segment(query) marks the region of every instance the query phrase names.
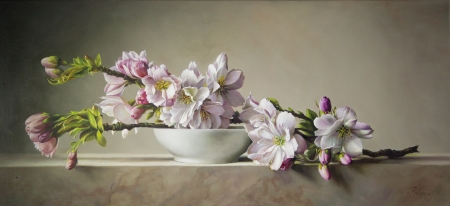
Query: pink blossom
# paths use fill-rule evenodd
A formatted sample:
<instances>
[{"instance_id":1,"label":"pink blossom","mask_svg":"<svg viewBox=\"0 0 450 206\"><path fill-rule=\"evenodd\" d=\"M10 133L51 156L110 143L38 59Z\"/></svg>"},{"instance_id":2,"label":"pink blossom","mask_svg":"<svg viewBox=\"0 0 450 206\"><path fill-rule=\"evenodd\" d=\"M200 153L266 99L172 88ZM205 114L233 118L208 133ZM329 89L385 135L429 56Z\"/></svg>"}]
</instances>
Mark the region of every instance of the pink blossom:
<instances>
[{"instance_id":1,"label":"pink blossom","mask_svg":"<svg viewBox=\"0 0 450 206\"><path fill-rule=\"evenodd\" d=\"M326 150L321 150L319 154L319 160L321 163L322 164L326 165L330 162L331 158L331 154L329 149L324 149Z\"/></svg>"},{"instance_id":2,"label":"pink blossom","mask_svg":"<svg viewBox=\"0 0 450 206\"><path fill-rule=\"evenodd\" d=\"M242 87L244 79L245 78L241 70L234 70L228 71L227 59L227 55L225 53L221 53L216 59L215 63L209 65L207 73L207 77L206 84L210 90L211 94L209 98L214 102L219 102L223 104L226 102L230 105L234 107L242 106L246 100L242 96L237 90Z\"/></svg>"},{"instance_id":3,"label":"pink blossom","mask_svg":"<svg viewBox=\"0 0 450 206\"><path fill-rule=\"evenodd\" d=\"M249 158L260 164L269 165L272 170L278 170L286 159L294 158L295 154L303 154L307 147L306 141L299 135L294 133L296 123L295 118L292 114L286 112L282 112L277 116L275 124L270 121L266 124L262 125L256 129L248 133L253 142L249 147L247 151Z\"/></svg>"},{"instance_id":4,"label":"pink blossom","mask_svg":"<svg viewBox=\"0 0 450 206\"><path fill-rule=\"evenodd\" d=\"M245 124L246 131L249 132L262 125L263 124L267 124L268 121L272 121L276 115L277 113L276 109L270 101L266 99L262 99L260 103L255 100L251 94L250 94L246 101L242 111L239 116L240 120Z\"/></svg>"},{"instance_id":5,"label":"pink blossom","mask_svg":"<svg viewBox=\"0 0 450 206\"><path fill-rule=\"evenodd\" d=\"M140 88L142 89L138 90L135 100L136 103L139 104L147 104L149 103L147 99L147 95L144 88Z\"/></svg>"},{"instance_id":6,"label":"pink blossom","mask_svg":"<svg viewBox=\"0 0 450 206\"><path fill-rule=\"evenodd\" d=\"M121 96L125 88L127 81L120 77L113 76L108 74L104 73L104 77L107 83L107 84L104 89L104 92L107 94L105 95L114 96ZM118 67L112 67L111 70L116 71L120 71L116 68Z\"/></svg>"},{"instance_id":7,"label":"pink blossom","mask_svg":"<svg viewBox=\"0 0 450 206\"><path fill-rule=\"evenodd\" d=\"M169 73L165 65L158 66L154 66L148 70L148 75L141 80L145 86L145 91L147 95L147 99L149 103L152 103L157 106L173 106L175 102L177 92L180 88L181 80L173 75Z\"/></svg>"},{"instance_id":8,"label":"pink blossom","mask_svg":"<svg viewBox=\"0 0 450 206\"><path fill-rule=\"evenodd\" d=\"M185 87L178 91L177 100L175 104L170 111L171 115L170 122L174 125L180 125L185 128L194 117L194 111L198 110L208 96L210 91L205 87L201 87L199 90L197 87Z\"/></svg>"},{"instance_id":9,"label":"pink blossom","mask_svg":"<svg viewBox=\"0 0 450 206\"><path fill-rule=\"evenodd\" d=\"M123 53L121 58L120 56L114 67L120 72L134 79L139 79L144 77L147 75L147 71L149 67L151 67L152 62L149 65L146 55L146 51L142 51L139 55L135 52L133 51L128 52L130 53L124 52Z\"/></svg>"},{"instance_id":10,"label":"pink blossom","mask_svg":"<svg viewBox=\"0 0 450 206\"><path fill-rule=\"evenodd\" d=\"M35 142L39 142L43 143L50 140L52 137L51 138L52 126L51 128L52 122L48 119L52 116L46 113L38 113L29 117L25 122L25 129L31 140L31 141Z\"/></svg>"},{"instance_id":11,"label":"pink blossom","mask_svg":"<svg viewBox=\"0 0 450 206\"><path fill-rule=\"evenodd\" d=\"M54 153L55 153L58 146L58 139L56 138L51 138L47 141L42 143L40 142L34 142L36 149L40 151L42 154L43 155L47 157L52 157Z\"/></svg>"},{"instance_id":12,"label":"pink blossom","mask_svg":"<svg viewBox=\"0 0 450 206\"><path fill-rule=\"evenodd\" d=\"M338 156L341 163L341 164L346 165L347 165L351 164L352 160L352 159L348 154L342 153L340 154L338 155L340 156Z\"/></svg>"},{"instance_id":13,"label":"pink blossom","mask_svg":"<svg viewBox=\"0 0 450 206\"><path fill-rule=\"evenodd\" d=\"M220 117L225 111L221 103L216 102L212 102L209 100L205 100L207 101L204 101L200 108L201 109L196 110L193 115L193 118L189 123L190 128L197 129L215 129L219 128L222 124L221 117Z\"/></svg>"},{"instance_id":14,"label":"pink blossom","mask_svg":"<svg viewBox=\"0 0 450 206\"><path fill-rule=\"evenodd\" d=\"M123 97L113 96L103 96L105 97L100 97L104 100L98 104L102 110L102 112L111 117L114 117L119 121L123 123L130 124L137 123L137 120L133 119L131 113L132 108L127 101L122 98Z\"/></svg>"}]
</instances>

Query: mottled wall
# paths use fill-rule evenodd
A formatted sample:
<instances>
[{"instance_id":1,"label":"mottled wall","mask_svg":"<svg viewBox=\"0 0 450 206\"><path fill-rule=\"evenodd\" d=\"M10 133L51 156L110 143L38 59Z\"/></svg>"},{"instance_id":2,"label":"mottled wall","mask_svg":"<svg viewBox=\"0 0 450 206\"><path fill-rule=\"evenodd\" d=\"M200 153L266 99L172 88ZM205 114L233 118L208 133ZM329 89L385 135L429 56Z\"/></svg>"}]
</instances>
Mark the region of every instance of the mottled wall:
<instances>
[{"instance_id":1,"label":"mottled wall","mask_svg":"<svg viewBox=\"0 0 450 206\"><path fill-rule=\"evenodd\" d=\"M222 1L180 2L58 2L0 2L0 65L1 69L0 94L0 152L36 152L24 131L23 123L28 116L37 112L63 113L88 107L100 101L105 83L102 75L89 76L60 86L51 86L46 81L46 75L40 63L41 58L51 55L58 55L65 59L88 54L93 56L100 52L105 66L112 66L123 51L137 51L146 50L148 58L158 64L165 63L174 74L180 74L193 59L202 71L223 51L227 52L229 59L229 67L243 70L246 76L244 88L240 92L246 96L251 92L256 98L275 97L283 104L298 109L315 108L314 101L325 95L329 96L336 106L348 105L355 109L360 121L370 123L375 130L374 139L362 142L368 149L399 148L420 144L422 153L442 153L450 151L449 102L450 98L449 41L449 7L447 1L386 1L254 2L226 2ZM92 142L81 147L79 152L166 153L153 137L151 129L143 129L137 134L122 140L119 134L107 136L109 145L104 149ZM63 153L69 148L70 136L63 136L58 153ZM131 87L126 90L125 97L133 99L136 89Z\"/></svg>"}]
</instances>

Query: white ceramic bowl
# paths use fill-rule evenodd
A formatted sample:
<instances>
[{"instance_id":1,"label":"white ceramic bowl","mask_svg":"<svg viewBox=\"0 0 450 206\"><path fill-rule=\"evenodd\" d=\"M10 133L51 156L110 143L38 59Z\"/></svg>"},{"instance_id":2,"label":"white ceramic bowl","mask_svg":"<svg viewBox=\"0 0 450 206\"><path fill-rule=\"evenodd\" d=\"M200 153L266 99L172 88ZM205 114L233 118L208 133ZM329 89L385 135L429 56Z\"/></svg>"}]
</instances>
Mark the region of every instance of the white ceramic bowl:
<instances>
[{"instance_id":1,"label":"white ceramic bowl","mask_svg":"<svg viewBox=\"0 0 450 206\"><path fill-rule=\"evenodd\" d=\"M162 128L155 128L154 132L157 139L174 157L174 161L189 163L197 163L216 164L236 162L241 154L245 153L251 141L247 133L243 127L231 127L227 129L184 129Z\"/></svg>"}]
</instances>

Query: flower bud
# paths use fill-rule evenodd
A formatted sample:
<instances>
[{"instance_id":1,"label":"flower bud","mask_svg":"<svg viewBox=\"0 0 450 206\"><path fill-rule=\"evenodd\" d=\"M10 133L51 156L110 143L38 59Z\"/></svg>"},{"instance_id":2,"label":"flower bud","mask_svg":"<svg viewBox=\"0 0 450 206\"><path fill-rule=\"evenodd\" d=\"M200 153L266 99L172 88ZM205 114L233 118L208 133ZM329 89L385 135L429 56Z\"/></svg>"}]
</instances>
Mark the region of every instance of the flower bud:
<instances>
[{"instance_id":1,"label":"flower bud","mask_svg":"<svg viewBox=\"0 0 450 206\"><path fill-rule=\"evenodd\" d=\"M326 150L321 150L319 154L319 159L321 163L322 164L326 165L330 162L331 156L329 149L324 149Z\"/></svg>"},{"instance_id":2,"label":"flower bud","mask_svg":"<svg viewBox=\"0 0 450 206\"><path fill-rule=\"evenodd\" d=\"M131 112L130 110L131 116L132 118L137 120L137 119L141 118L141 117L146 110L139 105L138 106L134 106L131 110Z\"/></svg>"},{"instance_id":3,"label":"flower bud","mask_svg":"<svg viewBox=\"0 0 450 206\"><path fill-rule=\"evenodd\" d=\"M147 104L149 103L147 99L147 95L144 88L143 88L139 90L138 89L137 95L135 100L136 102L136 104Z\"/></svg>"},{"instance_id":4,"label":"flower bud","mask_svg":"<svg viewBox=\"0 0 450 206\"><path fill-rule=\"evenodd\" d=\"M319 108L322 112L326 113L330 113L332 108L331 107L331 102L329 98L325 96L323 96L320 101L319 104Z\"/></svg>"},{"instance_id":5,"label":"flower bud","mask_svg":"<svg viewBox=\"0 0 450 206\"><path fill-rule=\"evenodd\" d=\"M61 65L62 62L60 58L56 56L48 56L50 57L46 57L41 60L41 64L46 68L56 68L60 65Z\"/></svg>"},{"instance_id":6,"label":"flower bud","mask_svg":"<svg viewBox=\"0 0 450 206\"><path fill-rule=\"evenodd\" d=\"M329 170L327 165L325 165L319 164L319 165L318 169L320 174L325 180L329 180L331 178L331 174Z\"/></svg>"},{"instance_id":7,"label":"flower bud","mask_svg":"<svg viewBox=\"0 0 450 206\"><path fill-rule=\"evenodd\" d=\"M294 158L288 158L283 161L281 166L280 167L281 170L288 170L293 166L294 162Z\"/></svg>"},{"instance_id":8,"label":"flower bud","mask_svg":"<svg viewBox=\"0 0 450 206\"><path fill-rule=\"evenodd\" d=\"M65 167L67 170L71 170L72 169L76 166L77 162L77 160L74 160L68 159Z\"/></svg>"},{"instance_id":9,"label":"flower bud","mask_svg":"<svg viewBox=\"0 0 450 206\"><path fill-rule=\"evenodd\" d=\"M352 160L352 159L349 155L345 153L340 153L342 154L338 154L340 155L338 156L341 163L341 164L346 165L347 165L351 164Z\"/></svg>"},{"instance_id":10,"label":"flower bud","mask_svg":"<svg viewBox=\"0 0 450 206\"><path fill-rule=\"evenodd\" d=\"M47 68L46 66L45 71L47 74L48 75L52 78L56 78L60 76L61 76L61 74L65 71L59 68Z\"/></svg>"},{"instance_id":11,"label":"flower bud","mask_svg":"<svg viewBox=\"0 0 450 206\"><path fill-rule=\"evenodd\" d=\"M50 137L51 128L51 124L53 124L47 119L51 116L46 113L38 113L29 117L25 122L25 129L27 133L30 137L31 141L36 142L43 142L41 143L48 141Z\"/></svg>"}]
</instances>

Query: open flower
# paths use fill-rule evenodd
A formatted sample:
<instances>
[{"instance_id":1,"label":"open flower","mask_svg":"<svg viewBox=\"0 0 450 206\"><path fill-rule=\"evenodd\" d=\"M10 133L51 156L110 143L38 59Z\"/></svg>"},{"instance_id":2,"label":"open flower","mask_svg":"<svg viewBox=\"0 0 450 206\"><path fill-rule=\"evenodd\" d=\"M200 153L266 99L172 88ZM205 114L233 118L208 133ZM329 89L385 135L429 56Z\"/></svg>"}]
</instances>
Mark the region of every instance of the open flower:
<instances>
[{"instance_id":1,"label":"open flower","mask_svg":"<svg viewBox=\"0 0 450 206\"><path fill-rule=\"evenodd\" d=\"M208 68L206 84L210 90L211 94L209 98L214 102L219 102L223 104L225 102L234 107L241 106L244 104L245 100L242 96L237 90L242 87L244 79L245 78L242 71L234 69L228 72L227 60L227 56L224 52L217 57L217 58L214 64L210 64Z\"/></svg>"},{"instance_id":2,"label":"open flower","mask_svg":"<svg viewBox=\"0 0 450 206\"><path fill-rule=\"evenodd\" d=\"M104 77L107 84L104 89L104 93L105 91L106 95L113 96L121 96L125 88L127 81L120 77L113 76L108 74L104 73ZM118 71L117 67L115 67L109 68L114 71Z\"/></svg>"},{"instance_id":3,"label":"open flower","mask_svg":"<svg viewBox=\"0 0 450 206\"><path fill-rule=\"evenodd\" d=\"M52 122L49 121L50 115L46 113L38 113L29 117L25 122L25 129L31 140L31 141L35 142L39 142L43 143L49 141L52 137L51 138L52 126L51 128Z\"/></svg>"},{"instance_id":4,"label":"open flower","mask_svg":"<svg viewBox=\"0 0 450 206\"><path fill-rule=\"evenodd\" d=\"M40 142L34 142L35 146L36 149L40 151L42 155L48 157L52 157L56 151L58 146L58 139L53 137L54 138L51 138L47 141L42 143Z\"/></svg>"},{"instance_id":5,"label":"open flower","mask_svg":"<svg viewBox=\"0 0 450 206\"><path fill-rule=\"evenodd\" d=\"M122 57L119 57L118 61L116 62L116 66L110 69L116 70L134 79L139 79L144 77L147 75L147 71L150 66L151 68L151 62L149 66L149 64L146 55L146 51L142 51L139 55L135 52L133 51L129 51L131 52L123 52Z\"/></svg>"},{"instance_id":6,"label":"open flower","mask_svg":"<svg viewBox=\"0 0 450 206\"><path fill-rule=\"evenodd\" d=\"M246 101L242 111L239 116L240 120L246 124L245 127L247 131L248 132L249 132L262 125L263 124L267 124L267 122L273 120L277 113L275 108L272 103L268 100L264 98L265 99L262 99L260 103L255 100L251 94L250 94Z\"/></svg>"},{"instance_id":7,"label":"open flower","mask_svg":"<svg viewBox=\"0 0 450 206\"><path fill-rule=\"evenodd\" d=\"M201 74L196 65L195 62L190 62L188 69L183 70L182 74L181 75L181 82L182 80L181 86L184 87L195 87L199 88L204 86L205 82L205 77L201 75Z\"/></svg>"},{"instance_id":8,"label":"open flower","mask_svg":"<svg viewBox=\"0 0 450 206\"><path fill-rule=\"evenodd\" d=\"M323 115L319 117L314 120L314 124L318 130L314 132L317 137L315 141L315 145L323 149L327 149L331 148L339 150L342 148L343 152L348 154L351 157L356 157L362 155L362 141L358 138L371 138L373 132L372 128L368 125L364 123L358 122L354 110L348 107L341 107L336 110L336 116L329 114Z\"/></svg>"},{"instance_id":9,"label":"open flower","mask_svg":"<svg viewBox=\"0 0 450 206\"><path fill-rule=\"evenodd\" d=\"M193 115L193 118L189 123L190 128L197 129L215 129L219 128L222 124L221 117L220 117L225 111L222 104L217 102L213 102L209 100L205 100L207 101L204 101L200 108L201 109L196 110Z\"/></svg>"},{"instance_id":10,"label":"open flower","mask_svg":"<svg viewBox=\"0 0 450 206\"><path fill-rule=\"evenodd\" d=\"M105 97L100 97L104 100L97 105L101 107L103 113L111 117L114 117L119 121L123 123L130 124L137 123L138 121L133 118L132 115L132 106L125 100L121 97L117 96L103 96Z\"/></svg>"},{"instance_id":11,"label":"open flower","mask_svg":"<svg viewBox=\"0 0 450 206\"><path fill-rule=\"evenodd\" d=\"M292 114L285 112L281 112L276 119L276 126L270 120L267 125L264 124L252 132L248 133L253 142L247 150L249 158L260 164L269 165L272 170L278 170L286 159L294 158L295 153L301 154L306 150L307 146L306 141L299 134L294 134L295 124L295 118Z\"/></svg>"},{"instance_id":12,"label":"open flower","mask_svg":"<svg viewBox=\"0 0 450 206\"><path fill-rule=\"evenodd\" d=\"M165 65L159 66L154 66L148 70L148 76L144 77L142 81L145 86L145 91L147 95L147 99L149 103L152 103L157 106L170 106L174 105L177 91L180 89L181 80L173 75L169 73Z\"/></svg>"},{"instance_id":13,"label":"open flower","mask_svg":"<svg viewBox=\"0 0 450 206\"><path fill-rule=\"evenodd\" d=\"M209 95L209 90L205 86L199 89L195 87L185 87L178 92L177 100L173 107L171 108L170 112L172 115L169 121L173 124L180 125L183 127L186 127L192 119L196 110L198 110L205 100Z\"/></svg>"}]
</instances>

